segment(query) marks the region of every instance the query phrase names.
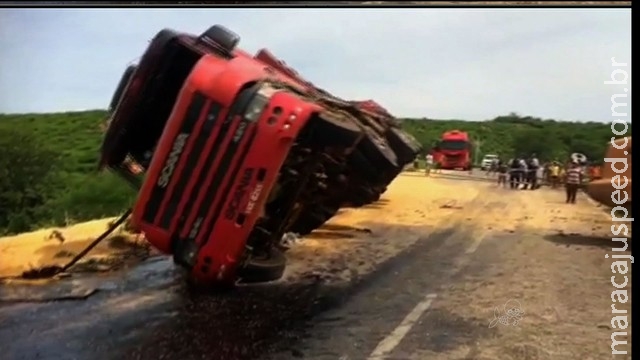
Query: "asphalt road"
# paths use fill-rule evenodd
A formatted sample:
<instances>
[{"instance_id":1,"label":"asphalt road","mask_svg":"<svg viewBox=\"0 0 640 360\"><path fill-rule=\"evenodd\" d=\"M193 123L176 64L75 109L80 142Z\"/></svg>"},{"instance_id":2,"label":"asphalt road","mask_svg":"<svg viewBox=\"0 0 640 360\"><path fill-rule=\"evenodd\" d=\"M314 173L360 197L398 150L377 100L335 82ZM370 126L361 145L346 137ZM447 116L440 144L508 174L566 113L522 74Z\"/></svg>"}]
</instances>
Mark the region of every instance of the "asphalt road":
<instances>
[{"instance_id":1,"label":"asphalt road","mask_svg":"<svg viewBox=\"0 0 640 360\"><path fill-rule=\"evenodd\" d=\"M305 359L342 359L406 359L416 355L424 348L439 351L464 342L473 343L478 337L491 336L492 332L487 326L468 322L446 311L429 311L431 306L451 283L462 280L467 274L477 274L489 263L498 249L496 245L508 235L491 234L485 229L465 225L467 218L479 217L497 217L506 208L517 204L508 204L506 199L496 201L490 196L483 196L473 200L459 217L453 218L449 226L426 236L378 269L347 298L340 306L319 315L305 331L302 339L295 344L292 353L303 355ZM273 360L287 358L287 352L279 352L268 357Z\"/></svg>"},{"instance_id":2,"label":"asphalt road","mask_svg":"<svg viewBox=\"0 0 640 360\"><path fill-rule=\"evenodd\" d=\"M244 287L229 293L206 294L189 292L182 284L181 276L170 262L162 259L148 262L125 274L114 274L98 278L68 280L54 286L80 289L84 287L101 289L85 300L40 303L0 304L0 357L5 360L140 359L274 359L423 359L462 348L459 359L476 359L479 341L497 336L497 329L489 326L492 317L461 316L455 304L449 304L447 298L453 284L463 283L471 277L492 277L488 267L499 260L509 244L519 244L524 236L516 223L512 232L490 226L480 227L467 225L471 218L495 219L498 224L505 214L519 216L526 207L526 195L505 196L506 191L485 182L470 182L471 186L483 187L483 195L471 200L447 226L425 234L419 241L354 284L326 284L312 278L294 283Z\"/></svg>"}]
</instances>

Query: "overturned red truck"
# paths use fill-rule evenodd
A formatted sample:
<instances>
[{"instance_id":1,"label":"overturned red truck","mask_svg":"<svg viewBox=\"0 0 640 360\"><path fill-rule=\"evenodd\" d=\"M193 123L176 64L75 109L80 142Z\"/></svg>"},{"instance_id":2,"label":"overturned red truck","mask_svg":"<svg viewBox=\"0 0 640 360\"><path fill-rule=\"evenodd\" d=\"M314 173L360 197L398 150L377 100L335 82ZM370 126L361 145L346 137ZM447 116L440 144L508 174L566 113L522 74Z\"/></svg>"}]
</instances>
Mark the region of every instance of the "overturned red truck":
<instances>
[{"instance_id":1,"label":"overturned red truck","mask_svg":"<svg viewBox=\"0 0 640 360\"><path fill-rule=\"evenodd\" d=\"M214 25L199 36L164 29L154 37L138 64L126 68L111 101L108 124L101 149L100 167L115 171L139 191L130 219L134 226L145 233L149 243L166 253L172 254L175 262L188 270L191 280L200 283L234 284L238 281L259 282L276 280L282 276L286 263L281 239L286 232L306 234L322 225L342 207L358 207L377 201L388 185L421 150L420 143L401 129L395 118L373 101L351 102L336 97L308 82L265 49L252 56L238 48L239 36L222 26Z\"/></svg>"}]
</instances>

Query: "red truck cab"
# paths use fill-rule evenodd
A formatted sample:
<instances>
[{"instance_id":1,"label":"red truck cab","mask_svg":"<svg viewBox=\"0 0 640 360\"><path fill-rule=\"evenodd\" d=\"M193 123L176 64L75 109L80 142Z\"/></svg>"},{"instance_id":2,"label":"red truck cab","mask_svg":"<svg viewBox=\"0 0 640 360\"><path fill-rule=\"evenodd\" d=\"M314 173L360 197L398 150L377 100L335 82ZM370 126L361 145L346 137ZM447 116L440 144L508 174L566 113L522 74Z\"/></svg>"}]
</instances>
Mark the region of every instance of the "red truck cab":
<instances>
[{"instance_id":1,"label":"red truck cab","mask_svg":"<svg viewBox=\"0 0 640 360\"><path fill-rule=\"evenodd\" d=\"M235 281L251 233L294 141L311 116L322 109L278 85L272 70L256 59L236 53L232 49L209 42L205 39L164 29L152 41L137 67L126 72L112 102L110 125L104 140L100 165L115 168L128 157L143 165L146 171L132 213L132 224L144 233L149 242L163 252L170 254L189 269L193 279L205 282ZM233 37L225 39L233 46Z\"/></svg>"},{"instance_id":2,"label":"red truck cab","mask_svg":"<svg viewBox=\"0 0 640 360\"><path fill-rule=\"evenodd\" d=\"M434 160L439 164L441 169L460 169L467 170L471 169L472 163L471 154L472 146L467 132L458 130L450 130L442 134L437 146L435 147L434 152L435 153Z\"/></svg>"},{"instance_id":3,"label":"red truck cab","mask_svg":"<svg viewBox=\"0 0 640 360\"><path fill-rule=\"evenodd\" d=\"M392 117L377 108L370 111L334 96L308 82L265 49L253 56L237 48L239 37L222 26L214 25L199 36L164 29L154 37L138 64L127 68L113 96L109 110L110 118L101 149L100 167L113 169L139 191L131 216L133 226L145 233L147 240L189 271L193 280L206 283L264 282L281 278L285 267L283 237L286 232L309 233L346 205L362 206L375 201L407 162L413 160L420 149L420 143L401 130Z\"/></svg>"}]
</instances>

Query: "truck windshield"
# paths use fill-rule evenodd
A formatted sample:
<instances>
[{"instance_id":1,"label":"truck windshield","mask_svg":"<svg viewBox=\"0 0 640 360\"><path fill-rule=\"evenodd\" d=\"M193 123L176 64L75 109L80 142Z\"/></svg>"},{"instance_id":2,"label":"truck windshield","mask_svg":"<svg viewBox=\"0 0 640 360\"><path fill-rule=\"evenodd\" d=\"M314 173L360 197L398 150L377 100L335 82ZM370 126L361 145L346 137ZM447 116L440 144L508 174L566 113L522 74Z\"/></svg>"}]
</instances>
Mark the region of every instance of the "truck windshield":
<instances>
[{"instance_id":1,"label":"truck windshield","mask_svg":"<svg viewBox=\"0 0 640 360\"><path fill-rule=\"evenodd\" d=\"M443 150L455 150L457 151L464 150L468 149L468 142L463 140L442 140L440 144L440 148Z\"/></svg>"}]
</instances>

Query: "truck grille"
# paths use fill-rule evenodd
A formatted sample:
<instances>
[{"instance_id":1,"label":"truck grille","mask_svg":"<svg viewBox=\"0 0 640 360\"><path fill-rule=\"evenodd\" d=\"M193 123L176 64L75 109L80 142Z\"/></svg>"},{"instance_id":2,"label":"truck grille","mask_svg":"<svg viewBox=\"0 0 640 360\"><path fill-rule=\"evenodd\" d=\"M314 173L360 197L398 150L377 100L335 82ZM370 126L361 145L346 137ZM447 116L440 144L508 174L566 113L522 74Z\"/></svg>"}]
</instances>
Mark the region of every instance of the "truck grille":
<instances>
[{"instance_id":1,"label":"truck grille","mask_svg":"<svg viewBox=\"0 0 640 360\"><path fill-rule=\"evenodd\" d=\"M186 188L193 175L195 175L195 169L203 153L207 143L210 139L213 131L216 120L219 116L223 108L221 104L212 103L210 106L201 129L194 141L194 144L185 161L185 166L182 170L179 178L167 204L162 214L159 224L163 229L169 229L172 219L178 209L178 205L185 195ZM210 169L213 155L219 150L219 143L216 143L214 150L207 158L207 164L199 175L196 185L192 192L190 200L187 204L192 204L195 200L193 198L204 181L208 170ZM224 136L225 128L220 134Z\"/></svg>"},{"instance_id":2,"label":"truck grille","mask_svg":"<svg viewBox=\"0 0 640 360\"><path fill-rule=\"evenodd\" d=\"M174 138L172 147L174 147L180 136L187 136L186 143L188 141L207 102L205 96L196 92L188 108L179 132ZM153 224L168 190L168 186L162 186L157 181L153 189L150 197L146 205L144 213L142 217L145 222ZM185 180L179 179L179 184L184 182L186 183L188 179ZM185 156L183 151L178 162ZM164 168L168 162L168 158L163 166ZM174 192L179 189L177 186ZM186 148L187 144L184 145Z\"/></svg>"},{"instance_id":3,"label":"truck grille","mask_svg":"<svg viewBox=\"0 0 640 360\"><path fill-rule=\"evenodd\" d=\"M178 162L185 165L176 175L175 184L169 194L167 189L156 185L146 206L143 218L146 222L153 223L166 230L171 230L172 221L178 213L180 203L188 196L184 211L180 216L175 233L180 232L194 211L196 215L188 235L188 240L195 240L200 232L202 226L213 208L213 216L205 231L208 239L216 220L220 216L227 196L229 196L244 162L245 158L256 135L256 129L249 120L242 117L256 90L252 87L239 93L224 120L219 126L219 130L215 136L216 123L222 121L224 106L213 102L208 103L204 95L197 93L190 104L178 135L189 134L189 143L184 147L191 146L190 150L183 152ZM196 130L197 121L206 110L206 116L200 128ZM240 145L246 136L251 137L242 148ZM202 163L202 169L198 174L196 170L197 165ZM216 202L216 197L219 193L225 196ZM221 190L226 178L232 179ZM204 149L213 142L210 152ZM189 184L193 184L191 191L187 191ZM165 206L160 206L168 195ZM203 197L198 207L193 206ZM223 147L226 139L230 137L229 142ZM234 162L239 151L240 157ZM195 131L195 139L191 134ZM213 176L207 181L213 171Z\"/></svg>"},{"instance_id":4,"label":"truck grille","mask_svg":"<svg viewBox=\"0 0 640 360\"><path fill-rule=\"evenodd\" d=\"M215 140L213 150L208 156L204 169L200 175L202 176L211 171L215 159L225 138L232 134L233 136L223 154L215 170L216 172L211 181L206 188L204 198L197 210L196 216L186 241L194 241L199 235L201 227L214 204L216 194L222 194L229 197L233 187L256 135L256 129L248 119L244 118L243 114L258 88L252 88L241 91L235 100ZM211 220L205 230L204 243L208 241L214 226L222 211L226 198L222 198L216 203ZM245 136L249 136L249 140L241 150L240 146ZM199 179L199 184L193 189L201 189L204 184L204 179ZM222 190L221 187L226 177L231 179ZM195 202L195 190L191 195L189 203ZM239 150L241 152L237 161L232 164L234 158ZM227 171L233 165L230 173ZM235 131L230 134L232 127ZM233 121L240 117L239 121Z\"/></svg>"}]
</instances>

